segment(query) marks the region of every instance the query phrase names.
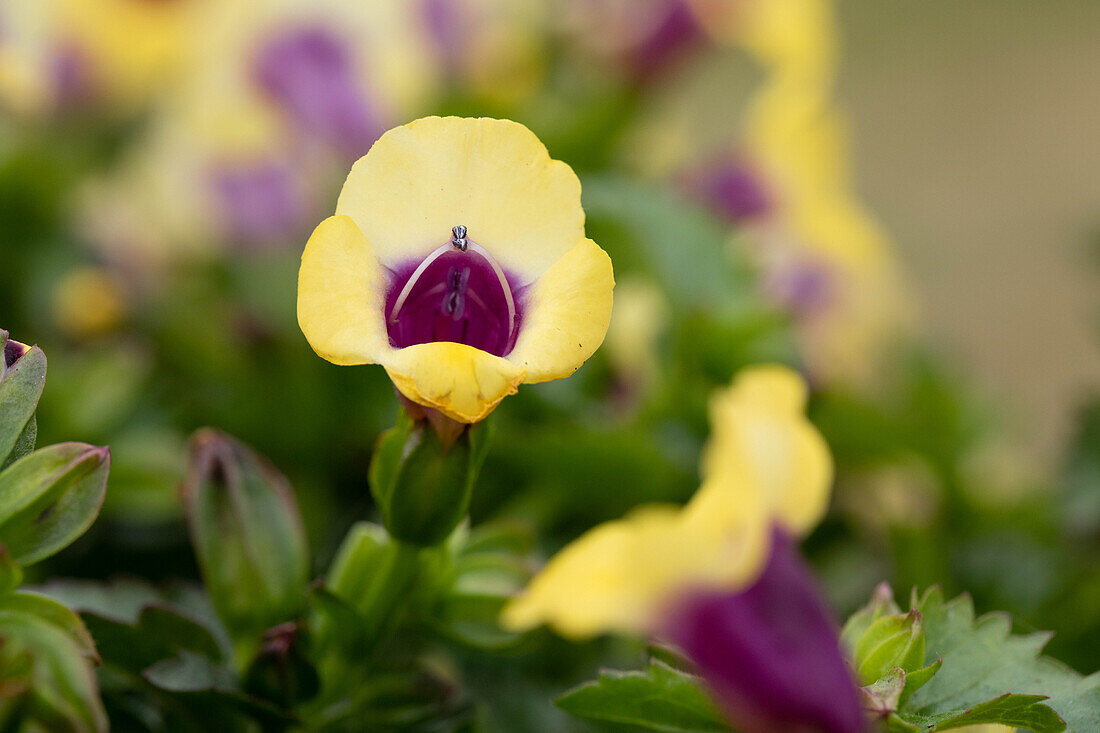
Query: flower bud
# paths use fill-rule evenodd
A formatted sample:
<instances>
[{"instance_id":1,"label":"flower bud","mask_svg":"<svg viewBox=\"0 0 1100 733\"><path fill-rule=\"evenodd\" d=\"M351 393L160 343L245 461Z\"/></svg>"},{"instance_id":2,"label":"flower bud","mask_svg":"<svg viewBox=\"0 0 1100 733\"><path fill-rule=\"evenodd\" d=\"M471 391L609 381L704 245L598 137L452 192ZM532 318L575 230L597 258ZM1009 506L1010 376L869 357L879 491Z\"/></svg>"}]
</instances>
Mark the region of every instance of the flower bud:
<instances>
[{"instance_id":1,"label":"flower bud","mask_svg":"<svg viewBox=\"0 0 1100 733\"><path fill-rule=\"evenodd\" d=\"M487 450L489 428L483 424L467 427L452 432L437 428L427 418L417 420L402 411L394 427L380 437L371 466L370 475L372 493L382 512L385 527L395 539L412 545L431 546L442 543L466 516L474 484Z\"/></svg>"},{"instance_id":2,"label":"flower bud","mask_svg":"<svg viewBox=\"0 0 1100 733\"><path fill-rule=\"evenodd\" d=\"M303 611L308 597L309 562L306 541L292 490L285 478L264 459L225 434L205 428L192 438L190 469L181 492L195 554L213 604L238 645L256 643L264 630L295 618Z\"/></svg>"},{"instance_id":3,"label":"flower bud","mask_svg":"<svg viewBox=\"0 0 1100 733\"><path fill-rule=\"evenodd\" d=\"M894 614L881 617L872 623L857 642L853 659L856 672L861 685L869 685L885 677L896 667L908 673L924 666L925 639L921 614L915 609L906 614Z\"/></svg>"},{"instance_id":4,"label":"flower bud","mask_svg":"<svg viewBox=\"0 0 1100 733\"><path fill-rule=\"evenodd\" d=\"M826 733L858 733L866 728L857 689L843 658L832 617L818 593L811 574L784 533L775 530L771 555L760 578L745 591L701 594L688 598L671 617L667 630L673 642L679 645L696 665L736 729L748 733L778 733L782 731L811 730Z\"/></svg>"},{"instance_id":5,"label":"flower bud","mask_svg":"<svg viewBox=\"0 0 1100 733\"><path fill-rule=\"evenodd\" d=\"M0 330L0 430L0 468L4 467L33 450L37 433L37 427L34 414L45 384L46 374L46 358L41 350L9 339L6 331Z\"/></svg>"}]
</instances>

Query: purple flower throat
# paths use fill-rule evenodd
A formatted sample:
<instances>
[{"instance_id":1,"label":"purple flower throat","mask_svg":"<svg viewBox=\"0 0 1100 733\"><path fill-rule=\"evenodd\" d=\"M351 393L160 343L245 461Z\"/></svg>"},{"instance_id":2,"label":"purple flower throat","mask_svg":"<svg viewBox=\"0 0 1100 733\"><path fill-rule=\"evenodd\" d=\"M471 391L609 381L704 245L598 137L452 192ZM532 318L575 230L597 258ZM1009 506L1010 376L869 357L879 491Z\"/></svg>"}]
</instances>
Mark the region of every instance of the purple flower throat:
<instances>
[{"instance_id":1,"label":"purple flower throat","mask_svg":"<svg viewBox=\"0 0 1100 733\"><path fill-rule=\"evenodd\" d=\"M415 266L408 266L395 272L385 309L389 341L397 348L432 342L450 342L466 344L497 356L505 356L514 347L519 328L520 316L517 294L505 273L489 252L466 237L466 226L454 226L452 240L435 250Z\"/></svg>"}]
</instances>

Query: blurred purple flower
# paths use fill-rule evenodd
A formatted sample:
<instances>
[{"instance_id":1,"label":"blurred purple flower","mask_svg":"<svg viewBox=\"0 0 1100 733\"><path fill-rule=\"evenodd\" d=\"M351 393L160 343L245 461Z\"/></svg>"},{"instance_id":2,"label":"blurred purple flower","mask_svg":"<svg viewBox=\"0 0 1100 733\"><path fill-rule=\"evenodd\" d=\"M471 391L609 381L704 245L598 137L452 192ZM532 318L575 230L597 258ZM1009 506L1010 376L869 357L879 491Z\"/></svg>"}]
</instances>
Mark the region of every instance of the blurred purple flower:
<instances>
[{"instance_id":1,"label":"blurred purple flower","mask_svg":"<svg viewBox=\"0 0 1100 733\"><path fill-rule=\"evenodd\" d=\"M422 0L421 13L427 31L435 46L444 70L450 75L457 75L459 69L463 43L468 24L468 18L458 6L456 0Z\"/></svg>"},{"instance_id":2,"label":"blurred purple flower","mask_svg":"<svg viewBox=\"0 0 1100 733\"><path fill-rule=\"evenodd\" d=\"M704 39L705 35L693 12L685 0L666 0L664 14L649 34L633 47L628 56L628 65L635 75L642 81L651 79L682 58L691 49Z\"/></svg>"},{"instance_id":3,"label":"blurred purple flower","mask_svg":"<svg viewBox=\"0 0 1100 733\"><path fill-rule=\"evenodd\" d=\"M302 191L296 186L291 166L286 163L268 160L247 166L220 166L211 173L211 182L220 218L232 238L246 244L264 244L283 240L297 233L303 227L307 211Z\"/></svg>"},{"instance_id":4,"label":"blurred purple flower","mask_svg":"<svg viewBox=\"0 0 1100 733\"><path fill-rule=\"evenodd\" d=\"M337 34L318 26L308 26L275 35L262 45L255 59L254 73L260 87L276 101L304 129L356 157L365 153L385 128L378 110L362 83L356 70L352 49Z\"/></svg>"},{"instance_id":5,"label":"blurred purple flower","mask_svg":"<svg viewBox=\"0 0 1100 733\"><path fill-rule=\"evenodd\" d=\"M688 184L697 197L716 213L733 223L742 223L747 220L765 215L772 209L773 203L758 173L747 166L730 161L717 164L705 169L691 177Z\"/></svg>"},{"instance_id":6,"label":"blurred purple flower","mask_svg":"<svg viewBox=\"0 0 1100 733\"><path fill-rule=\"evenodd\" d=\"M94 82L92 65L86 54L74 44L63 44L54 49L49 61L56 108L61 111L71 111L89 102L94 94Z\"/></svg>"},{"instance_id":7,"label":"blurred purple flower","mask_svg":"<svg viewBox=\"0 0 1100 733\"><path fill-rule=\"evenodd\" d=\"M823 733L859 733L867 729L856 687L840 649L836 625L818 592L812 574L801 559L791 539L778 528L774 530L771 555L761 577L748 589L735 593L705 593L690 598L681 605L668 626L669 635L695 663L735 727L745 733L789 733L796 731Z\"/></svg>"},{"instance_id":8,"label":"blurred purple flower","mask_svg":"<svg viewBox=\"0 0 1100 733\"><path fill-rule=\"evenodd\" d=\"M774 300L797 315L809 316L820 312L826 308L832 300L835 292L835 277L833 272L821 262L803 259L785 264L772 273L765 284L765 290Z\"/></svg>"}]
</instances>

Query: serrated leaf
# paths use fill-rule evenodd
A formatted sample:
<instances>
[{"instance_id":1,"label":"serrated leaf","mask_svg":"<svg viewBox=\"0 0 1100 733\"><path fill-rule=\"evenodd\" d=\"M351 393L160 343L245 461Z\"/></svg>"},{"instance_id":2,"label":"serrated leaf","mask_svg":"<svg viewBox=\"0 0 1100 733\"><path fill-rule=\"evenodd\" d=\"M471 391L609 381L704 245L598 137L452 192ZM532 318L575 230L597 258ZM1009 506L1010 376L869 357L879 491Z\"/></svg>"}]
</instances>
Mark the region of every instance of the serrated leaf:
<instances>
[{"instance_id":1,"label":"serrated leaf","mask_svg":"<svg viewBox=\"0 0 1100 733\"><path fill-rule=\"evenodd\" d=\"M937 655L942 658L942 668L904 704L898 715L905 722L919 726L922 731L940 730L978 722L1001 723L1029 728L1037 733L1062 731L1092 731L1100 728L1100 675L1085 677L1054 660L1039 655L1049 638L1049 634L1011 635L1010 618L1004 614L988 614L976 619L971 600L966 595L945 603L941 590L933 588L915 604L923 616L926 639L926 662L934 661Z\"/></svg>"},{"instance_id":2,"label":"serrated leaf","mask_svg":"<svg viewBox=\"0 0 1100 733\"><path fill-rule=\"evenodd\" d=\"M674 669L663 662L653 660L645 671L602 671L596 681L584 684L560 696L555 702L558 707L576 717L599 723L634 726L644 730L675 732L730 731L729 727L704 689L700 678Z\"/></svg>"}]
</instances>

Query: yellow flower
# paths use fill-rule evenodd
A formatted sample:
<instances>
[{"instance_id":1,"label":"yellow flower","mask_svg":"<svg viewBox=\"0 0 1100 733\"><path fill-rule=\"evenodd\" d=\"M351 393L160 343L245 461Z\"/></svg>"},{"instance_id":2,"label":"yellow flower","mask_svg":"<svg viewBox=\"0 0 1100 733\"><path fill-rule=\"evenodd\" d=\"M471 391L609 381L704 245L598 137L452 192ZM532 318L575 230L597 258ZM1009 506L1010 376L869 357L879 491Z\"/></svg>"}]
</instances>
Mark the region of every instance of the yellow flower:
<instances>
[{"instance_id":1,"label":"yellow flower","mask_svg":"<svg viewBox=\"0 0 1100 733\"><path fill-rule=\"evenodd\" d=\"M124 314L125 306L122 292L118 284L106 271L96 267L89 266L76 269L68 273L58 282L53 299L53 311L55 320L65 333L74 338L92 337L109 332L118 326Z\"/></svg>"},{"instance_id":2,"label":"yellow flower","mask_svg":"<svg viewBox=\"0 0 1100 733\"><path fill-rule=\"evenodd\" d=\"M568 377L601 345L610 319L614 281L610 257L585 235L579 181L568 165L551 159L542 143L524 126L507 120L428 117L388 131L353 167L339 198L335 215L319 224L305 247L299 278L298 321L310 345L321 357L340 365L381 364L404 396L460 422L478 422L520 384Z\"/></svg>"},{"instance_id":3,"label":"yellow flower","mask_svg":"<svg viewBox=\"0 0 1100 733\"><path fill-rule=\"evenodd\" d=\"M775 523L796 534L808 532L820 519L827 503L833 474L832 460L823 439L803 414L807 387L797 374L781 366L761 366L741 372L730 389L717 392L710 404L712 434L702 461L703 485L685 507L644 506L625 518L595 527L554 557L524 591L503 610L502 625L519 631L547 622L566 637L581 638L607 631L646 633L652 631L681 593L702 589L733 590L750 584L762 569L768 555L771 525Z\"/></svg>"}]
</instances>

